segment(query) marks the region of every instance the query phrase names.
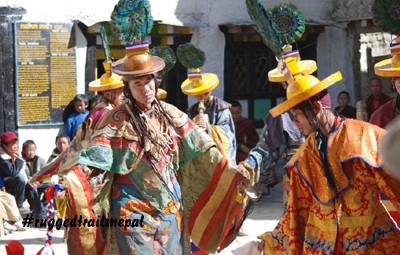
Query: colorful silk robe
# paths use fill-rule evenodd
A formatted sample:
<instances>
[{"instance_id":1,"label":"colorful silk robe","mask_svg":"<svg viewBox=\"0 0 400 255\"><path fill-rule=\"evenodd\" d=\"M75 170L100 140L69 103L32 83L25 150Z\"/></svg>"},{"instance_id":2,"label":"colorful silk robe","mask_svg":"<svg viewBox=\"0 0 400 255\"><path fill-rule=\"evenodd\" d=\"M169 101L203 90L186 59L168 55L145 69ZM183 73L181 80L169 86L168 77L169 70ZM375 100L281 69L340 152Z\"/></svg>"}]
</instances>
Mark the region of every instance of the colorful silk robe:
<instances>
[{"instance_id":1,"label":"colorful silk robe","mask_svg":"<svg viewBox=\"0 0 400 255\"><path fill-rule=\"evenodd\" d=\"M382 161L377 152L377 144L384 131L379 128L366 123L351 119L347 119L338 123L337 127L328 137L328 161L338 191L337 195L329 186L322 165L314 136L310 135L286 166L290 181L290 189L288 206L284 215L274 231L265 233L262 237L265 241L264 254L397 254L400 240L400 233L380 200L379 194L382 190L399 210L400 206L400 181L396 180L382 168Z\"/></svg>"},{"instance_id":2,"label":"colorful silk robe","mask_svg":"<svg viewBox=\"0 0 400 255\"><path fill-rule=\"evenodd\" d=\"M229 109L230 105L226 102L216 97L212 96L212 97L205 105L205 114L207 114L209 119L210 129L206 132L212 137L221 153L222 153L230 159L233 164L236 164L236 147L235 128L232 116ZM188 114L191 119L198 115L198 102L188 109Z\"/></svg>"},{"instance_id":3,"label":"colorful silk robe","mask_svg":"<svg viewBox=\"0 0 400 255\"><path fill-rule=\"evenodd\" d=\"M211 252L215 252L223 241L223 236L229 232L236 215L236 211L242 208L241 194L236 189L237 182L242 178L240 173L227 162L218 151L210 137L198 127L183 113L173 106L162 102L167 114L171 117L178 132L170 151L165 147L165 157L161 154L157 161L153 161L160 173L162 180L155 173L145 156L141 154L142 149L139 143L139 135L133 125L127 122L128 115L125 104L116 108L106 115L94 133L87 149L82 151L78 159L78 164L72 168L71 173L66 177L70 193L75 197L69 197L70 215L82 215L88 219L97 219L101 214L109 218L110 198L111 190L116 187L113 182L121 176L127 177L138 193L137 199L143 204L162 212L168 211L172 204L183 203L184 215L180 228L184 227L182 234L191 233L191 239L202 249ZM95 226L91 228L73 228L74 234L70 235L68 242L68 249L71 254L103 254L116 252L111 243L113 233ZM185 253L190 255L189 238L186 234ZM182 217L182 211L175 212L177 218ZM176 170L179 178L179 184L176 178Z\"/></svg>"}]
</instances>

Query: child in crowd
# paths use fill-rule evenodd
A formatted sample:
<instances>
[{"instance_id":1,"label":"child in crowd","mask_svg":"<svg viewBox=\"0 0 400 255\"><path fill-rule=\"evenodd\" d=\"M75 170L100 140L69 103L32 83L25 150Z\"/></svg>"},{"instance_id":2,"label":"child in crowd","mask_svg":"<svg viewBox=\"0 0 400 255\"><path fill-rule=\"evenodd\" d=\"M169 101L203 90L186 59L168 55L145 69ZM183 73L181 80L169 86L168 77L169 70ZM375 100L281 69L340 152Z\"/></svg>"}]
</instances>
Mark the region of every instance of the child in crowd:
<instances>
[{"instance_id":1,"label":"child in crowd","mask_svg":"<svg viewBox=\"0 0 400 255\"><path fill-rule=\"evenodd\" d=\"M38 219L43 219L45 215L44 209L41 203L36 187L36 183L29 182L26 173L25 168L26 168L24 160L20 157L19 152L18 138L15 133L10 131L2 134L0 138L1 142L0 155L0 174L4 182L3 186L7 192L14 196L16 201L18 210L22 214L27 214L31 211L23 207L24 200L27 199L31 209L34 211L34 216Z\"/></svg>"},{"instance_id":2,"label":"child in crowd","mask_svg":"<svg viewBox=\"0 0 400 255\"><path fill-rule=\"evenodd\" d=\"M37 147L34 141L32 140L28 140L23 143L22 152L22 156L25 161L27 166L26 171L28 179L32 178L32 176L39 172L42 167L46 165L46 164L45 160L37 155L36 154Z\"/></svg>"},{"instance_id":3,"label":"child in crowd","mask_svg":"<svg viewBox=\"0 0 400 255\"><path fill-rule=\"evenodd\" d=\"M67 135L61 134L56 137L56 142L55 140L56 147L52 152L52 153L46 162L49 163L51 162L60 155L63 151L67 150L68 147L70 142L70 138Z\"/></svg>"},{"instance_id":4,"label":"child in crowd","mask_svg":"<svg viewBox=\"0 0 400 255\"><path fill-rule=\"evenodd\" d=\"M356 119L356 113L357 111L355 107L349 105L350 101L350 94L346 91L342 91L338 94L337 101L339 105L339 106L335 108L335 110L338 114L348 118L351 118Z\"/></svg>"},{"instance_id":5,"label":"child in crowd","mask_svg":"<svg viewBox=\"0 0 400 255\"><path fill-rule=\"evenodd\" d=\"M61 134L56 137L56 147L53 151L48 160L47 163L51 162L56 158L63 152L67 150L69 146L70 140L68 136L63 134ZM56 217L59 218L65 218L66 210L66 201L63 197L64 192L66 191L62 191L55 199L55 202L57 210Z\"/></svg>"},{"instance_id":6,"label":"child in crowd","mask_svg":"<svg viewBox=\"0 0 400 255\"><path fill-rule=\"evenodd\" d=\"M30 180L33 176L39 172L42 167L46 165L46 164L45 160L37 155L36 156L36 151L37 147L34 141L32 140L28 140L23 143L22 152L22 156L26 163L26 167L25 169L27 176L28 180ZM46 181L39 184L38 183L37 189L39 196L44 207L45 209L47 206L47 201L44 195L45 190L51 185L50 182Z\"/></svg>"},{"instance_id":7,"label":"child in crowd","mask_svg":"<svg viewBox=\"0 0 400 255\"><path fill-rule=\"evenodd\" d=\"M65 133L69 138L72 141L75 135L78 128L84 120L88 114L89 112L87 109L89 105L89 101L87 96L83 94L79 94L74 97L73 102L74 108L74 112L69 115L66 120L65 125Z\"/></svg>"}]
</instances>

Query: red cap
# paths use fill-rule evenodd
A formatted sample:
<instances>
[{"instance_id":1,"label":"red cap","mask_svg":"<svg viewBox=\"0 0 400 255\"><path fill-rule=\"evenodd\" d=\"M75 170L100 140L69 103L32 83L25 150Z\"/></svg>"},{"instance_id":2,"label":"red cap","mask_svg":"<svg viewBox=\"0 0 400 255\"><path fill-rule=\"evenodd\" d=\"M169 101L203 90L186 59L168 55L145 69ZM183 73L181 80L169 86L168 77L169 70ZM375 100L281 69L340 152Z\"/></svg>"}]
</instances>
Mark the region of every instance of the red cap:
<instances>
[{"instance_id":1,"label":"red cap","mask_svg":"<svg viewBox=\"0 0 400 255\"><path fill-rule=\"evenodd\" d=\"M7 144L15 140L19 140L18 139L17 135L13 132L12 131L8 131L8 132L3 133L0 138L1 142L3 142Z\"/></svg>"}]
</instances>

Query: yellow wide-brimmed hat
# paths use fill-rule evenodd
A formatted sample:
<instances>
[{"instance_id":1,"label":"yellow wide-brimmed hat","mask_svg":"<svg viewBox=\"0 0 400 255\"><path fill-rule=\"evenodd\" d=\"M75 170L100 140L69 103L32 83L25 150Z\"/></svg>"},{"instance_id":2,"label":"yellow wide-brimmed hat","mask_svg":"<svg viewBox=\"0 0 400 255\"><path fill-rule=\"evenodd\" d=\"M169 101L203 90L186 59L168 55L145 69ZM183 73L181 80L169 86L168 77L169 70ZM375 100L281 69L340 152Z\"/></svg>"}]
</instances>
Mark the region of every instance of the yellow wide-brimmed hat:
<instances>
[{"instance_id":1,"label":"yellow wide-brimmed hat","mask_svg":"<svg viewBox=\"0 0 400 255\"><path fill-rule=\"evenodd\" d=\"M197 48L191 43L187 43L178 46L177 50L177 54L178 58L184 67L185 66L187 68L187 72L188 78L181 85L181 89L184 94L191 96L197 96L211 91L218 86L219 82L218 76L213 73L202 73L200 68L204 65L206 59L205 54L201 49Z\"/></svg>"},{"instance_id":2,"label":"yellow wide-brimmed hat","mask_svg":"<svg viewBox=\"0 0 400 255\"><path fill-rule=\"evenodd\" d=\"M124 76L140 76L144 75L151 74L161 71L165 66L164 60L156 56L149 55L149 45L147 41L143 41L141 42L135 42L126 44L126 56L112 64L112 71L119 75Z\"/></svg>"},{"instance_id":3,"label":"yellow wide-brimmed hat","mask_svg":"<svg viewBox=\"0 0 400 255\"><path fill-rule=\"evenodd\" d=\"M160 99L166 99L167 95L167 91L166 91L162 89L158 88L157 91L157 97Z\"/></svg>"},{"instance_id":4,"label":"yellow wide-brimmed hat","mask_svg":"<svg viewBox=\"0 0 400 255\"><path fill-rule=\"evenodd\" d=\"M182 92L187 95L191 96L195 96L203 94L211 91L218 86L219 82L219 80L217 75L213 73L201 73L199 68L198 70L192 70L188 72L188 78L182 83L181 88Z\"/></svg>"},{"instance_id":5,"label":"yellow wide-brimmed hat","mask_svg":"<svg viewBox=\"0 0 400 255\"><path fill-rule=\"evenodd\" d=\"M317 70L317 64L315 61L311 60L301 60L300 55L298 50L294 50L292 51L290 46L290 50L289 52L285 52L283 56L278 62L278 67L268 72L268 80L271 82L283 82L287 81L287 77L285 77L282 71L285 59L290 58L290 57L295 59L298 66L299 72L305 75L310 74L311 74Z\"/></svg>"},{"instance_id":6,"label":"yellow wide-brimmed hat","mask_svg":"<svg viewBox=\"0 0 400 255\"><path fill-rule=\"evenodd\" d=\"M285 76L289 77L288 82L289 84L286 91L287 95L287 100L278 105L270 110L271 115L275 117L291 109L297 105L321 92L330 86L334 84L342 79L342 75L339 71L329 76L321 81L314 76L309 74L303 75L300 71L299 67L296 62L296 59L288 57L290 58L285 59L285 63L286 67L283 72L284 72Z\"/></svg>"},{"instance_id":7,"label":"yellow wide-brimmed hat","mask_svg":"<svg viewBox=\"0 0 400 255\"><path fill-rule=\"evenodd\" d=\"M386 59L375 64L374 69L375 74L379 76L388 77L400 77L400 37L397 37L394 43L390 43L390 49L392 58Z\"/></svg>"},{"instance_id":8,"label":"yellow wide-brimmed hat","mask_svg":"<svg viewBox=\"0 0 400 255\"><path fill-rule=\"evenodd\" d=\"M122 78L122 77L116 74L111 72L111 61L105 61L104 60L103 65L105 72L101 77L100 79L97 79L89 83L89 90L92 91L104 91L111 90L123 87L124 85Z\"/></svg>"}]
</instances>

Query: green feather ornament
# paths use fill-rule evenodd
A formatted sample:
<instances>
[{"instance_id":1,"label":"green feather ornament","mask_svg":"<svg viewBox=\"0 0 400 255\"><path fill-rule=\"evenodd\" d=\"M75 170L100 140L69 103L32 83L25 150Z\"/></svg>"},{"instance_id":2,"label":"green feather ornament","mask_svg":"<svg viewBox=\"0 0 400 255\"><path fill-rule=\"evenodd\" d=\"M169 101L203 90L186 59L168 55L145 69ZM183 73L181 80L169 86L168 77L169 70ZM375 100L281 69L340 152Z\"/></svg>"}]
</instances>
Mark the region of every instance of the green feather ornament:
<instances>
[{"instance_id":1,"label":"green feather ornament","mask_svg":"<svg viewBox=\"0 0 400 255\"><path fill-rule=\"evenodd\" d=\"M188 43L186 44L182 44L178 46L177 51L177 55L179 60L182 64L184 66L188 69L190 69L201 68L204 64L206 59L205 54L203 51L195 47L193 44Z\"/></svg>"},{"instance_id":2,"label":"green feather ornament","mask_svg":"<svg viewBox=\"0 0 400 255\"><path fill-rule=\"evenodd\" d=\"M165 63L165 67L162 71L162 76L164 76L173 68L176 63L176 57L171 47L167 46L156 46L150 50L150 54L156 56L157 56L163 59Z\"/></svg>"},{"instance_id":3,"label":"green feather ornament","mask_svg":"<svg viewBox=\"0 0 400 255\"><path fill-rule=\"evenodd\" d=\"M254 23L255 28L262 37L265 44L273 51L276 56L281 57L283 54L283 46L294 43L296 41L301 38L305 30L305 21L302 12L294 5L290 3L283 3L273 8L266 10L259 0L246 0L246 4L249 15Z\"/></svg>"},{"instance_id":4,"label":"green feather ornament","mask_svg":"<svg viewBox=\"0 0 400 255\"><path fill-rule=\"evenodd\" d=\"M111 61L110 50L110 49L109 45L106 31L103 23L101 23L100 28L100 35L102 40L103 50L104 48L105 60L107 61Z\"/></svg>"},{"instance_id":5,"label":"green feather ornament","mask_svg":"<svg viewBox=\"0 0 400 255\"><path fill-rule=\"evenodd\" d=\"M114 9L111 15L111 19L112 27L114 34L119 40L127 42L141 41L151 32L153 25L153 20L151 15L151 11L150 4L148 0L120 0Z\"/></svg>"},{"instance_id":6,"label":"green feather ornament","mask_svg":"<svg viewBox=\"0 0 400 255\"><path fill-rule=\"evenodd\" d=\"M400 0L375 0L372 6L373 19L377 27L386 32L396 35L400 35Z\"/></svg>"}]
</instances>

